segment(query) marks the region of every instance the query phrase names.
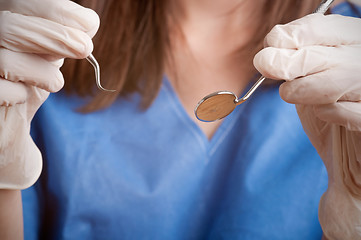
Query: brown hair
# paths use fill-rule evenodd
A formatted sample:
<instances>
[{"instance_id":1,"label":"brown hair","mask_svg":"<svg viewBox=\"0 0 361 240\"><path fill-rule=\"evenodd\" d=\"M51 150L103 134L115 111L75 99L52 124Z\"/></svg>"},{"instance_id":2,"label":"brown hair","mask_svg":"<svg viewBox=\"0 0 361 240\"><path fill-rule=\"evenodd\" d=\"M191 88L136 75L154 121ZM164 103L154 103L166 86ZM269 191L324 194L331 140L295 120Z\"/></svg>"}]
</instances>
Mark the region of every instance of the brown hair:
<instances>
[{"instance_id":1,"label":"brown hair","mask_svg":"<svg viewBox=\"0 0 361 240\"><path fill-rule=\"evenodd\" d=\"M102 83L105 88L118 90L116 93L103 92L95 88L94 72L90 64L83 60L67 60L62 69L65 80L65 90L69 93L74 93L80 96L92 96L92 100L81 110L85 112L94 111L109 106L118 96L125 97L132 93L139 92L142 96L141 108L147 108L152 103L160 88L168 51L170 44L169 40L167 4L171 0L146 0L142 1L132 0L86 0L78 0L74 2L93 9L100 15L101 25L99 31L94 39L94 55L100 63ZM263 38L275 24L288 22L312 12L320 0L261 0L264 2L262 10L263 19L259 23L259 30L253 40L254 47L258 50L262 47Z\"/></svg>"}]
</instances>

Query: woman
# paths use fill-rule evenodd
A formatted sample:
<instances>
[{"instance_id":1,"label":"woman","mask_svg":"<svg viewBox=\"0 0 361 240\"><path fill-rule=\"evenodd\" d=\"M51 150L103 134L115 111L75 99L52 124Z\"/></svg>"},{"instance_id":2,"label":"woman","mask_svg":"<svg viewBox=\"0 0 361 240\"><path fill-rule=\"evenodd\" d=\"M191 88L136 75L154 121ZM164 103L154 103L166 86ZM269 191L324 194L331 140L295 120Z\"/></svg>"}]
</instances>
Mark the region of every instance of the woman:
<instances>
[{"instance_id":1,"label":"woman","mask_svg":"<svg viewBox=\"0 0 361 240\"><path fill-rule=\"evenodd\" d=\"M95 13L66 0L45 2L12 0L1 4L2 31L1 52L4 64L1 68L2 113L1 152L3 158L1 172L1 189L23 189L35 182L41 170L41 158L28 133L32 121L32 135L43 156L44 162L42 175L36 185L23 193L26 238L75 239L202 239L206 238L249 239L321 239L322 232L317 219L318 203L327 186L327 174L319 155L325 163L329 174L329 184L320 206L320 221L327 239L355 239L361 215L357 207L360 195L358 162L361 125L359 118L360 102L360 19L345 17L312 15L273 29L265 39L266 48L261 51L264 37L276 23L286 23L310 13L318 5L319 1L148 1L144 3L133 1L93 1L89 4L102 18L102 26L96 38L94 54L102 67L102 81L107 89L117 89L117 94L95 91L91 67L85 62L74 62L64 68L67 94L63 92L51 96L42 106L33 121L32 117L50 92L59 91L64 81L59 70L63 58L84 58L92 52L91 37L95 35L99 22ZM261 73L273 79L286 80L279 91L286 101L296 104L301 123L293 106L285 103L278 97L278 82L271 82L224 120L213 123L201 123L194 118L193 108L204 95L222 89L242 93L258 77L251 60L256 53L254 64ZM15 190L1 190L3 207L19 207L19 192ZM8 232L19 227L20 209L13 222L8 222ZM349 4L338 6L340 12L352 12ZM302 125L318 153L303 132ZM14 214L3 212L4 217Z\"/></svg>"}]
</instances>

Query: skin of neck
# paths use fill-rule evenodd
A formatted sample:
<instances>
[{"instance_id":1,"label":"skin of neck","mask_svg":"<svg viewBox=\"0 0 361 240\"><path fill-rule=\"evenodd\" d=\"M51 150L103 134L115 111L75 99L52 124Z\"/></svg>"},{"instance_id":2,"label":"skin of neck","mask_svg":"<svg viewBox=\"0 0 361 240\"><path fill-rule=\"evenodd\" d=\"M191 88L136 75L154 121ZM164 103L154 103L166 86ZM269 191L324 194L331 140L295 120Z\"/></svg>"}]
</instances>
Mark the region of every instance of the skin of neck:
<instances>
[{"instance_id":1,"label":"skin of neck","mask_svg":"<svg viewBox=\"0 0 361 240\"><path fill-rule=\"evenodd\" d=\"M170 16L170 60L166 65L166 73L187 113L201 128L210 139L221 122L209 123L199 122L194 116L193 111L198 102L206 95L215 91L224 90L231 91L238 95L248 84L252 76L256 73L252 63L253 56L257 51L248 47L257 28L257 17L260 13L258 9L261 1L239 0L178 0L171 5Z\"/></svg>"}]
</instances>

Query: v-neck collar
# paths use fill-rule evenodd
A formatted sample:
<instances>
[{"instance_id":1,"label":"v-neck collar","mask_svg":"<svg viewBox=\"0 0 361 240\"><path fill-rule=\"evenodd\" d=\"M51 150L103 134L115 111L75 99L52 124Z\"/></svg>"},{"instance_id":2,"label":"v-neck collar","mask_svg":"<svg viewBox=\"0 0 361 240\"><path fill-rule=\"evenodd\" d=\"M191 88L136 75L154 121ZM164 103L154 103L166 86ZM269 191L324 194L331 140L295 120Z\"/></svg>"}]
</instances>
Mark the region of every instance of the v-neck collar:
<instances>
[{"instance_id":1,"label":"v-neck collar","mask_svg":"<svg viewBox=\"0 0 361 240\"><path fill-rule=\"evenodd\" d=\"M226 117L216 130L210 140L201 129L191 118L186 111L173 87L170 82L165 75L163 78L163 89L169 99L171 104L173 105L172 108L180 119L184 124L188 130L192 132L195 137L204 150L209 156L213 155L224 140L232 130L235 124L238 120L243 111L246 102L236 108L231 114ZM241 95L241 96L248 90L251 85L252 81L247 86Z\"/></svg>"}]
</instances>

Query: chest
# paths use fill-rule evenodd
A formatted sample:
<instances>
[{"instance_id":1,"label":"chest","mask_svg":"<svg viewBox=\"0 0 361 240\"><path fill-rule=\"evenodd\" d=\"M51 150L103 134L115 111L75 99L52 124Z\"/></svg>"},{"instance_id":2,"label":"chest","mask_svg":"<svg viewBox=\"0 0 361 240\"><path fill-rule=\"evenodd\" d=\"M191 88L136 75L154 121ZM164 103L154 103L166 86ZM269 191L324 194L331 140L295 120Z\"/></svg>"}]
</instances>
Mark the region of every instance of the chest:
<instances>
[{"instance_id":1,"label":"chest","mask_svg":"<svg viewBox=\"0 0 361 240\"><path fill-rule=\"evenodd\" d=\"M111 235L132 239L131 233L136 233L136 238L191 239L226 237L252 239L272 236L272 239L282 239L286 236L298 236L302 239L318 238L321 233L317 220L317 209L319 198L325 188L326 180L324 168L303 132L293 108L280 104L281 100L260 95L251 105L244 105L222 123L210 141L184 111L169 87L165 86L153 106L146 112L140 112L130 103L123 102L120 106L113 106L120 111L114 115L114 109L94 115L82 115L68 110L70 101L60 102L56 99L51 99L35 119L42 128L36 138L46 161L44 171L47 177L47 191L53 195L51 203L57 206L55 215L61 224L52 226L58 231L82 238L100 235L105 231Z\"/></svg>"}]
</instances>

